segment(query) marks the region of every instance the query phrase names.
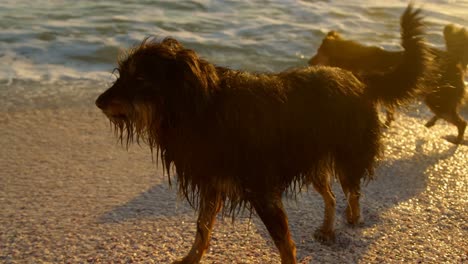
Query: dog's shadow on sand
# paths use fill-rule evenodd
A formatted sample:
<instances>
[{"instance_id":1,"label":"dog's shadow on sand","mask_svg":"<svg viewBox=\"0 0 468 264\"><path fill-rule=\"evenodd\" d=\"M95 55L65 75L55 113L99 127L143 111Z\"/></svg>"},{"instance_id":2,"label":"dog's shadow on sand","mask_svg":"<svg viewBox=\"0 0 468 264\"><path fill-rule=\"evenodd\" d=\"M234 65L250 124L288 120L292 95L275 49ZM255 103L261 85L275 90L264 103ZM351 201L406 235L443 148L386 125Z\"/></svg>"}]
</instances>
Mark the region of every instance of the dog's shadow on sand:
<instances>
[{"instance_id":1,"label":"dog's shadow on sand","mask_svg":"<svg viewBox=\"0 0 468 264\"><path fill-rule=\"evenodd\" d=\"M410 199L426 190L428 180L426 171L440 161L452 157L455 153L458 147L457 145L453 145L443 152L437 153L424 153L423 146L427 141L421 139L416 141L416 149L412 156L404 159L398 159L388 163L384 160L376 170L376 178L363 188L365 195L363 202L368 204L372 207L380 207L384 209L392 207L402 202ZM372 220L373 212L368 210L369 215ZM367 213L364 205L364 213ZM379 211L373 211L378 215Z\"/></svg>"},{"instance_id":2,"label":"dog's shadow on sand","mask_svg":"<svg viewBox=\"0 0 468 264\"><path fill-rule=\"evenodd\" d=\"M185 201L181 201L177 196L177 190L175 186L170 186L166 183L161 183L153 186L133 199L121 205L117 206L99 217L97 222L104 223L115 223L127 221L132 219L153 218L160 218L177 217L183 215L194 216L194 211Z\"/></svg>"},{"instance_id":3,"label":"dog's shadow on sand","mask_svg":"<svg viewBox=\"0 0 468 264\"><path fill-rule=\"evenodd\" d=\"M330 256L334 256L338 260L345 256L347 252L352 252L356 248L360 248L359 252L366 252L366 249L381 237L383 233L376 235L371 238L363 236L363 230L380 224L383 220L381 214L391 208L418 195L426 189L428 180L425 171L441 160L449 158L454 154L457 148L455 145L443 152L426 154L422 149L425 140L416 141L416 151L411 157L390 162L382 161L376 171L376 179L368 184L362 184L363 196L361 200L361 204L364 223L358 228L347 226L344 215L346 203L339 184L335 183L333 189L337 199L336 229L336 242L332 245L324 245L313 238L313 231L320 226L323 216L323 200L312 188L299 194L297 199L285 199L285 203L293 238L297 246L297 252L300 263L309 263L310 258L317 263L327 262ZM112 223L128 221L133 219L152 218L184 217L192 219L195 223L196 213L186 202L177 197L177 189L175 185L171 187L167 184L157 184L126 203L118 206L99 217L98 222L103 223ZM274 247L263 223L254 215L251 220L262 237ZM324 255L328 255L328 259L322 259ZM351 256L357 256L354 252Z\"/></svg>"}]
</instances>

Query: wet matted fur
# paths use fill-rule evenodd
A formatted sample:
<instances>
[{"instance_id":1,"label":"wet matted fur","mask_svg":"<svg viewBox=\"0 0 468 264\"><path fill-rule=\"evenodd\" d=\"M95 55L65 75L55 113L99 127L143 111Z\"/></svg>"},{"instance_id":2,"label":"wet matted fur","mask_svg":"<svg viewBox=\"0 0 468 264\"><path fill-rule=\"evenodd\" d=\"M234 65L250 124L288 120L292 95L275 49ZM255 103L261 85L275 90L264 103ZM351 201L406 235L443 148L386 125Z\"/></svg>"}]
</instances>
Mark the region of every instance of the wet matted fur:
<instances>
[{"instance_id":1,"label":"wet matted fur","mask_svg":"<svg viewBox=\"0 0 468 264\"><path fill-rule=\"evenodd\" d=\"M444 28L444 35L447 51L445 51L435 48L431 48L431 52L435 55L434 65L427 75L424 86L429 90L424 96L424 101L435 115L426 124L427 128L433 126L437 120L441 118L456 126L458 130L458 137L452 142L457 144L462 142L467 122L459 115L459 110L464 101L465 93L464 77L468 61L468 33L466 29L450 24ZM374 46L366 46L354 41L345 39L335 31L330 31L323 40L315 55L309 61L309 65L321 65L334 66L349 70L357 74L364 72L377 71L386 71L400 63L403 56L403 51L387 51L381 48ZM394 119L393 108L387 108L387 116L386 125L389 125Z\"/></svg>"},{"instance_id":2,"label":"wet matted fur","mask_svg":"<svg viewBox=\"0 0 468 264\"><path fill-rule=\"evenodd\" d=\"M195 240L189 253L179 263L198 263L208 247L215 216L221 211L232 216L245 207L256 212L266 226L280 253L282 263L296 263L296 250L289 231L287 216L282 204L282 195L285 191L298 192L303 186L311 184L322 195L325 202L325 214L323 224L315 233L316 238L326 241L334 241L335 198L330 186L333 175L338 178L348 200L347 219L350 224L357 224L360 219L360 181L372 178L374 163L381 149L381 132L375 105L377 101L393 104L411 97L428 61L419 12L409 7L402 16L402 43L406 51L402 63L391 71L381 74L371 74L358 79L350 72L338 68L324 67L311 67L276 73L250 73L216 66L199 57L193 50L187 49L174 39L168 37L162 41L148 40L130 51L119 63L119 76L114 85L98 97L96 104L113 123L122 141L128 144L135 141L145 141L162 161L169 178L175 178L180 192L199 212Z\"/></svg>"}]
</instances>

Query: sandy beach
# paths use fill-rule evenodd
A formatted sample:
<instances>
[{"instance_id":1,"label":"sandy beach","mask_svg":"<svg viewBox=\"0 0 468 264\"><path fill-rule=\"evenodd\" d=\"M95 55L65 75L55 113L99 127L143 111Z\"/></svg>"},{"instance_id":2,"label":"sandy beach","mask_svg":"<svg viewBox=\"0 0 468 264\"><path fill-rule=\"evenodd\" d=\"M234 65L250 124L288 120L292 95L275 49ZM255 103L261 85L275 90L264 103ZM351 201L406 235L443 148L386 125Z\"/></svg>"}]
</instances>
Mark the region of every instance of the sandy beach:
<instances>
[{"instance_id":1,"label":"sandy beach","mask_svg":"<svg viewBox=\"0 0 468 264\"><path fill-rule=\"evenodd\" d=\"M0 112L1 147L0 164L0 263L167 263L183 256L190 247L194 236L196 214L185 201L177 198L175 188L171 188L161 170L152 160L150 150L145 146L132 145L128 151L117 143L106 119L91 103L87 105L68 107L50 107ZM455 136L456 128L442 121L430 130L422 126L430 114L423 105L415 104L397 115L397 121L384 133L385 157L379 164L376 174L376 179L363 188L364 196L362 200L364 223L358 229L345 225L344 216L345 201L338 185L334 186L337 197L337 243L329 247L313 240L313 230L321 224L323 205L320 196L311 189L294 200L285 197L290 224L300 263L468 263L468 190L468 147L466 143L457 147L446 140L447 135ZM219 219L215 227L211 247L201 263L280 263L277 251L258 217L245 214L238 217L234 224L228 219ZM462 114L468 118L466 108Z\"/></svg>"},{"instance_id":2,"label":"sandy beach","mask_svg":"<svg viewBox=\"0 0 468 264\"><path fill-rule=\"evenodd\" d=\"M335 31L347 39L393 51L401 50L400 18L408 3L404 1L365 0L353 1L330 0L326 1L203 1L197 0L175 1L58 1L2 0L0 7L0 264L85 263L170 263L188 253L195 235L197 213L182 199L177 197L176 186L171 186L147 146L132 145L127 149L118 142L107 119L94 104L96 96L114 83L119 73L114 70L130 49L149 36L157 40L172 37L214 65L259 73L280 71L306 66L329 31ZM348 226L344 216L346 203L339 184L333 186L337 201L336 244L324 245L314 239L313 233L322 223L324 206L322 198L312 187L296 197L284 197L292 235L297 247L298 263L360 263L468 263L468 128L462 145L456 146L446 140L455 138L458 129L442 120L429 130L423 125L432 115L423 103L415 103L397 111L396 120L383 134L385 156L377 164L375 180L363 185L361 201L363 224L354 228ZM249 263L256 264L280 264L278 251L263 224L256 215L245 212L234 220L218 218L209 250L202 260L203 264ZM468 28L468 1L415 0L414 7L422 7L427 41L433 47L446 49L443 30L448 23ZM468 101L461 113L468 121Z\"/></svg>"}]
</instances>

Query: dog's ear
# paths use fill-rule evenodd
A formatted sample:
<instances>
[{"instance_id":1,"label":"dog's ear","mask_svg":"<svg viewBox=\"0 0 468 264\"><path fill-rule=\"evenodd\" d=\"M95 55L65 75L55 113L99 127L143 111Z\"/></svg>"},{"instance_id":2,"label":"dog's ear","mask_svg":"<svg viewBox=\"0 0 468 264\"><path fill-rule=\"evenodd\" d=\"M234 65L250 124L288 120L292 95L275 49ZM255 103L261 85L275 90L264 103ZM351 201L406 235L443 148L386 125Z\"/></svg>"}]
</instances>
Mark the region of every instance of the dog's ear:
<instances>
[{"instance_id":1,"label":"dog's ear","mask_svg":"<svg viewBox=\"0 0 468 264\"><path fill-rule=\"evenodd\" d=\"M468 32L465 28L461 27L458 27L452 24L448 24L450 25L445 26L443 31L446 44L451 45L463 46L463 47L467 46L468 36Z\"/></svg>"},{"instance_id":2,"label":"dog's ear","mask_svg":"<svg viewBox=\"0 0 468 264\"><path fill-rule=\"evenodd\" d=\"M453 24L449 24L445 26L443 32L445 40L446 40L452 37L453 34L456 30L456 26Z\"/></svg>"},{"instance_id":3,"label":"dog's ear","mask_svg":"<svg viewBox=\"0 0 468 264\"><path fill-rule=\"evenodd\" d=\"M202 59L192 50L183 48L178 50L168 65L167 74L167 86L162 92L167 103L166 103L169 119L172 122L178 122L178 120L188 120L199 113L204 110L211 95L213 90L217 89L218 77L215 66Z\"/></svg>"},{"instance_id":4,"label":"dog's ear","mask_svg":"<svg viewBox=\"0 0 468 264\"><path fill-rule=\"evenodd\" d=\"M456 33L458 30L454 24L449 24L444 27L443 33L446 44L447 50L451 50L453 46L453 44L456 38Z\"/></svg>"},{"instance_id":5,"label":"dog's ear","mask_svg":"<svg viewBox=\"0 0 468 264\"><path fill-rule=\"evenodd\" d=\"M331 31L329 32L328 32L325 38L323 38L322 42L318 50L318 53L323 53L327 54L331 51L335 50L336 42L342 39L340 35L335 31Z\"/></svg>"},{"instance_id":6,"label":"dog's ear","mask_svg":"<svg viewBox=\"0 0 468 264\"><path fill-rule=\"evenodd\" d=\"M336 42L343 39L341 37L336 31L330 31L322 41L322 43L320 49L323 51L331 49L334 49L335 45Z\"/></svg>"},{"instance_id":7,"label":"dog's ear","mask_svg":"<svg viewBox=\"0 0 468 264\"><path fill-rule=\"evenodd\" d=\"M184 48L182 44L174 38L168 37L161 42L161 45L167 47L167 48L172 50L175 52Z\"/></svg>"},{"instance_id":8,"label":"dog's ear","mask_svg":"<svg viewBox=\"0 0 468 264\"><path fill-rule=\"evenodd\" d=\"M187 49L182 49L177 51L176 56L177 69L178 74L182 74L182 76L179 76L182 85L189 89L195 89L194 93L202 93L207 96L211 88L215 87L218 80L218 76L215 67L211 64L200 58L198 56L194 51Z\"/></svg>"},{"instance_id":9,"label":"dog's ear","mask_svg":"<svg viewBox=\"0 0 468 264\"><path fill-rule=\"evenodd\" d=\"M448 24L450 25L445 26L443 31L444 37L446 44L447 52L460 60L465 68L468 61L468 32L465 28L456 26L452 24Z\"/></svg>"},{"instance_id":10,"label":"dog's ear","mask_svg":"<svg viewBox=\"0 0 468 264\"><path fill-rule=\"evenodd\" d=\"M332 50L333 43L335 39L339 37L338 33L334 31L331 31L327 33L327 35L322 40L322 42L318 49L316 53L308 62L309 65L329 65L329 55L331 54L330 50Z\"/></svg>"},{"instance_id":11,"label":"dog's ear","mask_svg":"<svg viewBox=\"0 0 468 264\"><path fill-rule=\"evenodd\" d=\"M200 58L193 50L187 49L178 41L172 37L167 37L157 45L155 50L151 53L156 55L159 57L157 60L151 59L151 61L164 61L164 67L157 67L160 69L165 67L165 71L169 76L169 78L176 82L180 82L182 86L188 86L201 92L204 93L208 91L210 86L214 84L217 80L217 75L214 66Z\"/></svg>"},{"instance_id":12,"label":"dog's ear","mask_svg":"<svg viewBox=\"0 0 468 264\"><path fill-rule=\"evenodd\" d=\"M326 39L334 40L335 39L341 39L341 37L338 32L334 31L330 31L330 33L329 31L326 37Z\"/></svg>"}]
</instances>

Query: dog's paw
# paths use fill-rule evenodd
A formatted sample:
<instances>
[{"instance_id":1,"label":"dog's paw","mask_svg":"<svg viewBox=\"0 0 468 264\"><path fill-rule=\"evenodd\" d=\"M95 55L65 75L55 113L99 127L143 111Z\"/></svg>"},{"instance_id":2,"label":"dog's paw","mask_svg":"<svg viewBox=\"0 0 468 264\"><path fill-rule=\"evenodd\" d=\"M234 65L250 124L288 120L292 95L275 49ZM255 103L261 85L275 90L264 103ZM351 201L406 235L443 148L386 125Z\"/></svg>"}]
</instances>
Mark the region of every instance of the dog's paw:
<instances>
[{"instance_id":1,"label":"dog's paw","mask_svg":"<svg viewBox=\"0 0 468 264\"><path fill-rule=\"evenodd\" d=\"M429 120L429 121L425 123L425 126L428 128L430 128L435 125L436 121L434 120Z\"/></svg>"},{"instance_id":2,"label":"dog's paw","mask_svg":"<svg viewBox=\"0 0 468 264\"><path fill-rule=\"evenodd\" d=\"M188 264L195 263L197 262L192 262L188 261L184 258L185 259L176 260L171 263L174 264Z\"/></svg>"},{"instance_id":3,"label":"dog's paw","mask_svg":"<svg viewBox=\"0 0 468 264\"><path fill-rule=\"evenodd\" d=\"M468 145L468 141L463 139L464 138L453 136L447 136L443 137L444 139L453 144L458 145Z\"/></svg>"},{"instance_id":4,"label":"dog's paw","mask_svg":"<svg viewBox=\"0 0 468 264\"><path fill-rule=\"evenodd\" d=\"M318 241L324 244L330 245L334 243L335 241L335 233L332 229L332 231L326 231L321 228L319 228L315 230L314 234L314 238Z\"/></svg>"},{"instance_id":5,"label":"dog's paw","mask_svg":"<svg viewBox=\"0 0 468 264\"><path fill-rule=\"evenodd\" d=\"M191 264L196 262L190 262L182 260L175 260L177 261L173 261L172 264Z\"/></svg>"},{"instance_id":6,"label":"dog's paw","mask_svg":"<svg viewBox=\"0 0 468 264\"><path fill-rule=\"evenodd\" d=\"M386 129L390 128L391 124L393 121L394 120L389 120L387 119L382 125L382 127Z\"/></svg>"},{"instance_id":7,"label":"dog's paw","mask_svg":"<svg viewBox=\"0 0 468 264\"><path fill-rule=\"evenodd\" d=\"M348 206L346 209L346 219L348 224L352 226L359 226L357 225L362 224L362 222L361 218L359 214L353 214L350 208Z\"/></svg>"},{"instance_id":8,"label":"dog's paw","mask_svg":"<svg viewBox=\"0 0 468 264\"><path fill-rule=\"evenodd\" d=\"M190 255L188 255L181 259L173 261L172 264L195 264L200 263L201 255L193 254L195 255L188 254Z\"/></svg>"}]
</instances>

